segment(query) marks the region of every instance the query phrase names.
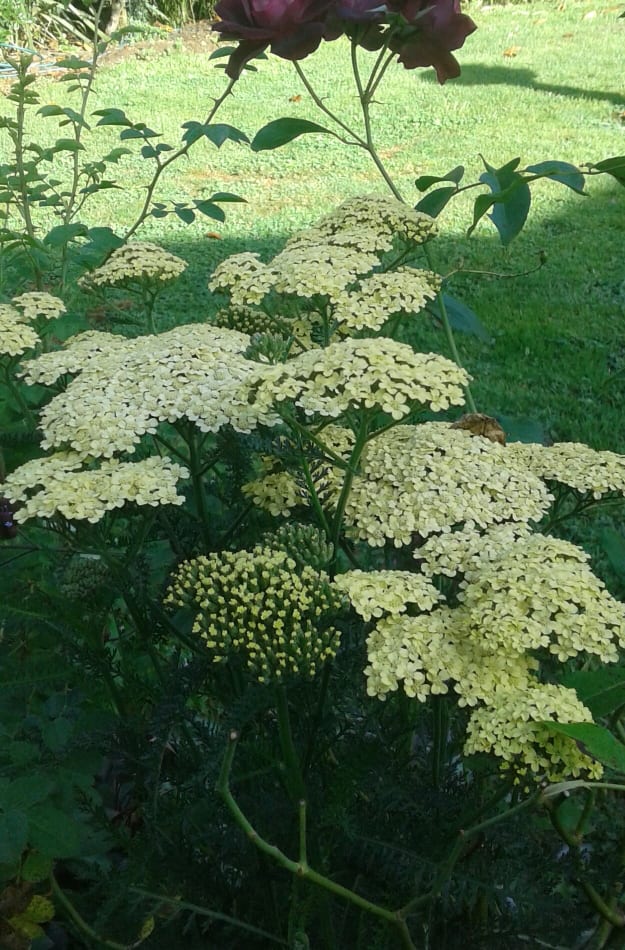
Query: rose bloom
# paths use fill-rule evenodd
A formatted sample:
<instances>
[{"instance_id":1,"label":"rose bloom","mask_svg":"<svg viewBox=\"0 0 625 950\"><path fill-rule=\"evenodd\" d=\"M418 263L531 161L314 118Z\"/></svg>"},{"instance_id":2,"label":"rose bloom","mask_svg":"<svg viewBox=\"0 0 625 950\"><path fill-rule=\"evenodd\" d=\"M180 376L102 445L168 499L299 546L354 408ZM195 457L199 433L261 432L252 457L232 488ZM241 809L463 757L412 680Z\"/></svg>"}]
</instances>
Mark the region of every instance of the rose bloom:
<instances>
[{"instance_id":1,"label":"rose bloom","mask_svg":"<svg viewBox=\"0 0 625 950\"><path fill-rule=\"evenodd\" d=\"M248 61L270 45L273 53L288 60L302 59L317 49L323 37L326 18L332 0L221 0L214 9L219 20L212 25L214 29L228 39L240 40L239 46L229 58L226 73L232 78L237 78Z\"/></svg>"},{"instance_id":2,"label":"rose bloom","mask_svg":"<svg viewBox=\"0 0 625 950\"><path fill-rule=\"evenodd\" d=\"M390 0L389 9L400 14L407 23L407 27L393 34L389 44L390 49L398 53L398 60L408 69L431 66L435 68L438 80L441 84L450 78L456 78L460 73L460 66L451 51L462 47L467 36L477 29L475 23L466 15L461 13L459 0Z\"/></svg>"},{"instance_id":3,"label":"rose bloom","mask_svg":"<svg viewBox=\"0 0 625 950\"><path fill-rule=\"evenodd\" d=\"M354 27L358 25L357 41L362 47L371 50L379 49L384 42L386 26L390 32L387 36L390 50L398 54L398 60L408 69L433 66L441 83L460 74L460 67L450 52L462 46L466 37L477 28L472 20L460 12L459 0L388 0L388 4L376 0L220 0L215 9L218 19L212 26L225 38L239 41L239 45L229 58L225 72L232 78L237 78L248 61L269 46L274 54L292 61L303 59L317 49L322 39L334 40L344 33L352 35ZM389 13L395 15L389 26L387 17Z\"/></svg>"}]
</instances>

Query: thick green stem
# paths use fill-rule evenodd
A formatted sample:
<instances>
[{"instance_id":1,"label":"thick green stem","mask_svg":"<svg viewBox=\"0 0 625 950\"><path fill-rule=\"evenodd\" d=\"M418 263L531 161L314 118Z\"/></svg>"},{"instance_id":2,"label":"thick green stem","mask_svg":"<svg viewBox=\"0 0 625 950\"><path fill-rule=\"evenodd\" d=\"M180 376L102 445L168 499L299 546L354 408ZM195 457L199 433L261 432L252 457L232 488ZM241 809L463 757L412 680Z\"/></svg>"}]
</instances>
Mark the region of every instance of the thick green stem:
<instances>
[{"instance_id":1,"label":"thick green stem","mask_svg":"<svg viewBox=\"0 0 625 950\"><path fill-rule=\"evenodd\" d=\"M625 928L625 914L617 908L610 899L606 901L589 881L583 875L581 867L581 861L578 860L578 873L576 882L597 914L613 927L620 929ZM560 819L557 806L552 802L546 803L548 814L554 828L558 834L571 850L575 857L579 859L579 852L580 842L575 833L568 830Z\"/></svg>"},{"instance_id":2,"label":"thick green stem","mask_svg":"<svg viewBox=\"0 0 625 950\"><path fill-rule=\"evenodd\" d=\"M201 461L196 438L194 432L190 431L186 439L189 450L190 463L193 491L200 521L202 538L207 550L209 550L211 542L210 538L209 521L203 480L201 472L202 468Z\"/></svg>"},{"instance_id":3,"label":"thick green stem","mask_svg":"<svg viewBox=\"0 0 625 950\"><path fill-rule=\"evenodd\" d=\"M484 831L494 825L505 820L536 803L541 795L540 789L528 798L504 812L494 816L465 830L461 830L448 856L441 865L429 891L410 900L398 913L401 918L406 919L416 910L435 900L450 877L470 838Z\"/></svg>"},{"instance_id":4,"label":"thick green stem","mask_svg":"<svg viewBox=\"0 0 625 950\"><path fill-rule=\"evenodd\" d=\"M124 944L101 937L83 918L60 887L52 873L49 880L52 894L56 901L60 904L79 931L91 941L110 950L133 950L141 945L150 936L151 930L143 937L129 944Z\"/></svg>"},{"instance_id":5,"label":"thick green stem","mask_svg":"<svg viewBox=\"0 0 625 950\"><path fill-rule=\"evenodd\" d=\"M232 794L229 781L239 736L238 732L234 731L229 734L229 739L216 787L237 824L256 847L271 858L279 865L302 880L312 883L333 894L378 917L386 920L397 929L405 950L416 950L405 920L398 912L389 910L366 899L317 872L300 861L293 861L276 846L269 843L258 833L241 809Z\"/></svg>"},{"instance_id":6,"label":"thick green stem","mask_svg":"<svg viewBox=\"0 0 625 950\"><path fill-rule=\"evenodd\" d=\"M437 298L441 320L451 355L453 360L460 369L464 368L456 345L455 339L449 318L442 289L438 289ZM477 408L468 383L464 388L468 406L471 412L477 412ZM423 250L429 269L434 270L430 249L427 242L423 246Z\"/></svg>"},{"instance_id":7,"label":"thick green stem","mask_svg":"<svg viewBox=\"0 0 625 950\"><path fill-rule=\"evenodd\" d=\"M432 774L433 784L436 789L440 788L442 774L446 756L447 742L447 737L449 726L449 714L446 697L442 696L435 696L433 702L433 737L432 760Z\"/></svg>"},{"instance_id":8,"label":"thick green stem","mask_svg":"<svg viewBox=\"0 0 625 950\"><path fill-rule=\"evenodd\" d=\"M278 727L281 749L286 772L286 786L293 801L306 800L306 789L293 739L292 734L287 692L285 687L279 686L276 691L277 703Z\"/></svg>"},{"instance_id":9,"label":"thick green stem","mask_svg":"<svg viewBox=\"0 0 625 950\"><path fill-rule=\"evenodd\" d=\"M330 566L332 574L335 568L339 549L341 531L345 510L349 497L354 477L357 471L361 456L367 442L369 423L368 416L362 415L359 430L356 436L356 440L350 456L341 491L337 504L332 527L333 558Z\"/></svg>"},{"instance_id":10,"label":"thick green stem","mask_svg":"<svg viewBox=\"0 0 625 950\"><path fill-rule=\"evenodd\" d=\"M304 775L308 772L313 756L316 738L323 716L323 712L327 696L332 668L332 660L326 660L323 668L319 693L311 729L304 758L302 770Z\"/></svg>"}]
</instances>

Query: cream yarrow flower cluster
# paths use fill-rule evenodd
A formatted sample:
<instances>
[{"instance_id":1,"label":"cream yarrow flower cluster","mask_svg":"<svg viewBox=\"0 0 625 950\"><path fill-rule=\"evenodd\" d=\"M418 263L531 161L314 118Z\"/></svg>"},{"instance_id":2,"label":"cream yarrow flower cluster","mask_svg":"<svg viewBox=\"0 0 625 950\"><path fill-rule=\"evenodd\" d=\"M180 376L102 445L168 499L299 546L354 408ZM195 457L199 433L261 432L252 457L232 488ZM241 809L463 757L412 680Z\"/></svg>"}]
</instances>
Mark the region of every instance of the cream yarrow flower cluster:
<instances>
[{"instance_id":1,"label":"cream yarrow flower cluster","mask_svg":"<svg viewBox=\"0 0 625 950\"><path fill-rule=\"evenodd\" d=\"M0 356L18 356L37 346L40 341L38 333L30 326L24 322L22 314L14 307L8 304L0 304Z\"/></svg>"},{"instance_id":2,"label":"cream yarrow flower cluster","mask_svg":"<svg viewBox=\"0 0 625 950\"><path fill-rule=\"evenodd\" d=\"M347 200L336 209L318 222L316 226L322 234L332 234L344 231L357 231L361 229L371 229L382 235L397 236L406 242L417 244L423 243L435 235L437 230L436 221L429 216L412 208L399 200L386 195L375 194L355 197Z\"/></svg>"},{"instance_id":3,"label":"cream yarrow flower cluster","mask_svg":"<svg viewBox=\"0 0 625 950\"><path fill-rule=\"evenodd\" d=\"M277 276L272 268L261 261L258 254L246 252L230 256L216 268L208 284L210 289L225 291L229 293L231 304L235 307L245 307L260 304L273 287Z\"/></svg>"},{"instance_id":4,"label":"cream yarrow flower cluster","mask_svg":"<svg viewBox=\"0 0 625 950\"><path fill-rule=\"evenodd\" d=\"M345 592L355 610L366 622L374 618L380 618L385 614L395 615L405 613L409 605L413 605L424 611L429 611L443 599L442 595L431 583L428 579L417 573L390 570L370 571L353 570L336 576L334 583L337 587Z\"/></svg>"},{"instance_id":5,"label":"cream yarrow flower cluster","mask_svg":"<svg viewBox=\"0 0 625 950\"><path fill-rule=\"evenodd\" d=\"M444 606L418 616L393 615L382 618L368 636L367 643L368 664L365 670L368 694L383 699L401 685L406 694L423 702L431 695L447 694L452 686L462 706L474 706L479 702L490 702L499 690L521 687L528 682L529 674L539 666L533 658L503 651L498 654L469 639L466 612Z\"/></svg>"},{"instance_id":6,"label":"cream yarrow flower cluster","mask_svg":"<svg viewBox=\"0 0 625 950\"><path fill-rule=\"evenodd\" d=\"M13 503L23 503L16 513L16 520L22 522L34 517L51 518L59 514L70 520L84 520L95 524L109 511L123 506L128 502L152 506L184 503L184 499L177 491L177 483L188 476L186 469L166 458L154 457L135 462L122 462L116 459L102 461L99 466L85 467L81 456L71 451L29 461L7 477L2 490Z\"/></svg>"},{"instance_id":7,"label":"cream yarrow flower cluster","mask_svg":"<svg viewBox=\"0 0 625 950\"><path fill-rule=\"evenodd\" d=\"M462 585L461 601L468 614L471 636L494 651L503 650L521 652L546 648L562 662L583 652L597 655L604 663L617 662L619 647L625 646L625 605L615 600L588 567L588 555L575 545L560 539L535 534L515 540L499 558L486 564Z\"/></svg>"},{"instance_id":8,"label":"cream yarrow flower cluster","mask_svg":"<svg viewBox=\"0 0 625 950\"><path fill-rule=\"evenodd\" d=\"M202 637L215 663L225 662L235 656L240 656L248 670L261 682L281 682L292 676L311 678L320 670L324 662L335 655L338 647L339 633L329 622L342 605L342 595L331 583L327 574L308 565L299 566L285 551L259 546L250 551L225 552L207 557L203 556L183 563L176 572L166 598L165 604L190 608L194 613L193 631Z\"/></svg>"},{"instance_id":9,"label":"cream yarrow flower cluster","mask_svg":"<svg viewBox=\"0 0 625 950\"><path fill-rule=\"evenodd\" d=\"M12 303L20 312L24 321L29 322L33 322L39 319L54 319L59 317L66 312L65 304L58 298L46 292L33 291L24 293L12 299Z\"/></svg>"},{"instance_id":10,"label":"cream yarrow flower cluster","mask_svg":"<svg viewBox=\"0 0 625 950\"><path fill-rule=\"evenodd\" d=\"M249 343L249 337L237 331L199 324L178 327L165 333L130 339L110 334L87 333L75 338L64 350L46 354L26 365L26 378L31 382L52 382L65 373L78 373L65 390L50 401L40 415L45 448L67 446L84 455L110 457L120 452L133 452L144 434L155 434L160 423L189 419L202 431L215 432L228 423L239 431L248 432L261 422L267 425L276 424L280 419L260 400L250 404L250 391L263 377L264 367L242 357L241 352Z\"/></svg>"},{"instance_id":11,"label":"cream yarrow flower cluster","mask_svg":"<svg viewBox=\"0 0 625 950\"><path fill-rule=\"evenodd\" d=\"M329 301L336 302L341 294L360 277L370 272L379 261L375 253L360 251L354 248L322 243L288 247L272 260L271 266L276 272L274 288L277 293L308 299L327 297Z\"/></svg>"},{"instance_id":12,"label":"cream yarrow flower cluster","mask_svg":"<svg viewBox=\"0 0 625 950\"><path fill-rule=\"evenodd\" d=\"M397 547L414 544L417 536L425 538L434 533L450 531L454 527L483 527L507 521L538 521L548 509L552 499L543 481L509 458L501 445L443 423L427 423L417 426L398 426L386 431L367 444L345 510L345 519L349 534L374 546L382 546L391 539Z\"/></svg>"},{"instance_id":13,"label":"cream yarrow flower cluster","mask_svg":"<svg viewBox=\"0 0 625 950\"><path fill-rule=\"evenodd\" d=\"M420 546L413 551L413 557L420 562L420 569L428 576L439 574L451 577L461 574L467 579L471 579L484 564L498 559L509 552L511 544L520 537L529 536L531 529L527 522L517 521L492 525L482 529L473 525L455 530L432 535Z\"/></svg>"},{"instance_id":14,"label":"cream yarrow flower cluster","mask_svg":"<svg viewBox=\"0 0 625 950\"><path fill-rule=\"evenodd\" d=\"M415 314L423 309L427 301L433 299L440 289L442 281L439 276L430 271L417 269L410 267L401 267L389 272L376 273L362 279L357 289L341 294L338 298L332 314L338 324L355 330L379 331L392 316L399 314Z\"/></svg>"},{"instance_id":15,"label":"cream yarrow flower cluster","mask_svg":"<svg viewBox=\"0 0 625 950\"><path fill-rule=\"evenodd\" d=\"M574 691L561 686L534 683L523 688L499 694L495 704L479 708L474 711L469 722L464 750L466 754L485 752L496 754L506 765L544 777L550 782L585 775L592 779L600 779L603 773L602 766L583 752L574 739L549 729L549 721L563 723L592 722L591 712L579 701Z\"/></svg>"},{"instance_id":16,"label":"cream yarrow flower cluster","mask_svg":"<svg viewBox=\"0 0 625 950\"><path fill-rule=\"evenodd\" d=\"M538 444L512 443L508 448L509 453L523 462L529 470L545 479L562 483L581 493L590 493L594 499L598 499L610 492L625 494L625 456L607 451L597 451L581 443L557 443L548 447Z\"/></svg>"},{"instance_id":17,"label":"cream yarrow flower cluster","mask_svg":"<svg viewBox=\"0 0 625 950\"><path fill-rule=\"evenodd\" d=\"M134 282L146 282L163 283L178 277L186 268L186 262L157 245L149 242L131 242L114 251L105 263L78 281L79 285L86 287L122 286Z\"/></svg>"},{"instance_id":18,"label":"cream yarrow flower cluster","mask_svg":"<svg viewBox=\"0 0 625 950\"><path fill-rule=\"evenodd\" d=\"M408 414L416 403L427 406L436 412L464 402L463 388L469 380L468 374L454 363L436 354L417 353L408 345L386 338L360 340L349 338L323 348L302 353L286 363L273 367L259 387L257 398L266 403L292 401L308 415L319 415L334 418L351 409L380 409L397 421Z\"/></svg>"}]
</instances>

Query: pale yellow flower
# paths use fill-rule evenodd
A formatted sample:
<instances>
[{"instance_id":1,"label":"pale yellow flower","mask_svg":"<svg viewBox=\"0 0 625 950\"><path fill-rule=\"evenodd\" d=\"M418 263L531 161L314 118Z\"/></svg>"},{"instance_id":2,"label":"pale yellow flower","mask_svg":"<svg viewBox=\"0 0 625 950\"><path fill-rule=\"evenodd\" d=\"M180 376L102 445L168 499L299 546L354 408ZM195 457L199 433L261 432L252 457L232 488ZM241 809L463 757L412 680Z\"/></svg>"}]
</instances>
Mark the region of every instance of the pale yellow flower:
<instances>
[{"instance_id":1,"label":"pale yellow flower","mask_svg":"<svg viewBox=\"0 0 625 950\"><path fill-rule=\"evenodd\" d=\"M120 462L117 458L104 461L97 467L91 466L83 468L83 459L77 453L66 452L44 458L31 460L7 476L2 490L13 503L24 502L15 515L17 521L22 522L35 517L48 519L61 515L69 520L84 520L95 524L109 511L123 506L128 502L152 506L183 503L184 498L177 493L177 483L188 476L187 470L166 458L155 457L135 462Z\"/></svg>"}]
</instances>

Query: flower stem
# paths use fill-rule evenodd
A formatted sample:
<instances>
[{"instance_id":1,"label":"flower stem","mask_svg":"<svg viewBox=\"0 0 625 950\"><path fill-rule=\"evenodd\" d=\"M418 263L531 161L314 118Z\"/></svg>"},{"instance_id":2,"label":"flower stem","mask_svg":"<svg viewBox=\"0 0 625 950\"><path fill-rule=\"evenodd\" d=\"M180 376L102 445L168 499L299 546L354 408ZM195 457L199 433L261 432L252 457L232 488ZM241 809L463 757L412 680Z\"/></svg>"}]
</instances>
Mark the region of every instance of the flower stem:
<instances>
[{"instance_id":1,"label":"flower stem","mask_svg":"<svg viewBox=\"0 0 625 950\"><path fill-rule=\"evenodd\" d=\"M216 788L237 824L256 847L282 867L300 879L312 883L333 894L378 917L386 920L397 929L405 950L416 950L405 920L398 912L387 909L364 898L321 874L302 862L292 860L276 846L269 843L258 833L235 800L230 788L230 775L239 738L239 732L231 731ZM300 853L301 855L302 813L300 808Z\"/></svg>"},{"instance_id":2,"label":"flower stem","mask_svg":"<svg viewBox=\"0 0 625 950\"><path fill-rule=\"evenodd\" d=\"M344 514L351 490L354 476L357 471L361 456L367 442L369 425L367 415L362 416L359 430L356 436L356 440L349 459L340 495L338 501L333 521L332 532L333 555L330 567L330 574L334 572L340 544L340 537Z\"/></svg>"}]
</instances>

